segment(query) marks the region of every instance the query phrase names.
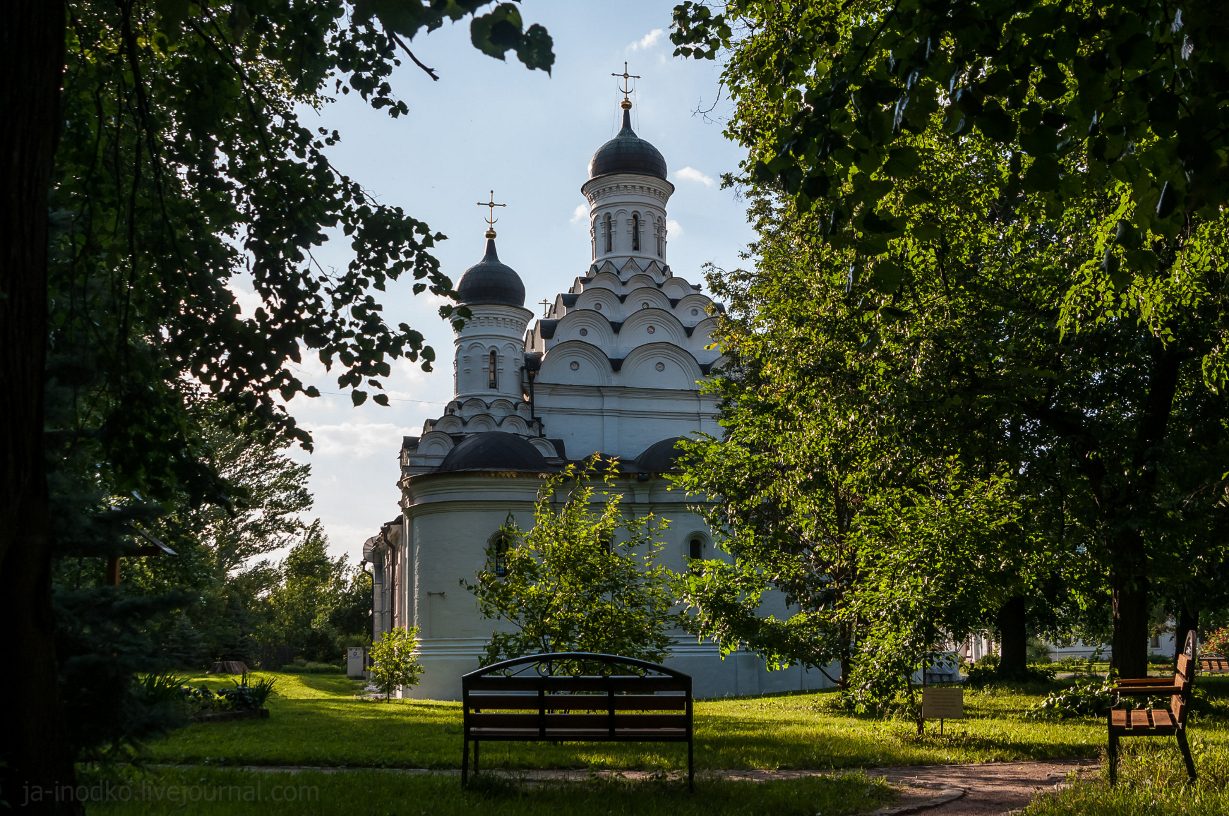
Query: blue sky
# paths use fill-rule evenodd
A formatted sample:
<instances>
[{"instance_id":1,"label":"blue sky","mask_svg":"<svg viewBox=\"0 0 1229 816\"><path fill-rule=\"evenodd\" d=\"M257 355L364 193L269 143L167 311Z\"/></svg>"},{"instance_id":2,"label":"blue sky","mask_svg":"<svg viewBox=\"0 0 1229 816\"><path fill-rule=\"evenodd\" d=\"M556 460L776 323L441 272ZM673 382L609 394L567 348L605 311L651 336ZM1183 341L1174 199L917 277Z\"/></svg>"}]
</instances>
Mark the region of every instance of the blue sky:
<instances>
[{"instance_id":1,"label":"blue sky","mask_svg":"<svg viewBox=\"0 0 1229 816\"><path fill-rule=\"evenodd\" d=\"M618 131L620 94L610 73L622 72L625 59L635 81L633 127L662 151L677 189L669 205L669 263L676 274L699 283L705 262L729 269L752 236L741 200L719 186L719 174L736 169L743 152L721 135L729 105L723 99L707 119L692 112L712 106L719 90L719 64L672 58L668 34L673 2L596 2L525 0L521 9L527 24L542 23L553 36L557 58L552 75L525 69L510 52L507 64L484 56L469 44L468 20L419 37L410 44L417 57L441 76L437 83L407 61L390 80L411 113L396 120L366 107L354 94L340 97L318 114L307 110L303 122L339 130L343 140L330 153L333 164L387 204L399 206L449 237L435 252L453 282L482 256L485 207L489 189L508 207L498 210L499 257L522 275L530 308L568 287L589 265L587 208L580 190L592 152ZM451 395L452 331L437 315L438 300L411 294L412 280L391 284L382 299L388 323L406 322L424 333L439 355L434 374L402 360L385 385L392 405L352 407L348 397L296 398L289 409L315 437L316 453L293 455L312 464L312 490L333 551L359 560L362 541L398 515L397 458L402 435L419 435L424 419L439 416ZM316 254L322 265L342 268L348 261L346 242L333 240ZM324 392L337 392L336 380L318 365L306 364L302 373ZM253 297L240 292L244 308L254 307Z\"/></svg>"}]
</instances>

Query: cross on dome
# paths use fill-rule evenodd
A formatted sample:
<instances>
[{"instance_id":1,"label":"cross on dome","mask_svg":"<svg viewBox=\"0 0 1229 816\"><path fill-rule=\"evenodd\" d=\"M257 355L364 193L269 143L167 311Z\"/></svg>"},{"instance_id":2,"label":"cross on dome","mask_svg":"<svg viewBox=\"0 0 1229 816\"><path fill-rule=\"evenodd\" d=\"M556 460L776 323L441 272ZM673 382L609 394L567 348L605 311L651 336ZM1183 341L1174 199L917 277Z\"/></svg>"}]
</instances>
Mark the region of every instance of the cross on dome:
<instances>
[{"instance_id":1,"label":"cross on dome","mask_svg":"<svg viewBox=\"0 0 1229 816\"><path fill-rule=\"evenodd\" d=\"M491 189L489 202L477 202L478 206L489 206L489 216L485 219L488 224L488 229L484 236L489 239L496 237L496 233L493 227L497 220L493 217L494 207L505 207L508 205L494 202L493 193Z\"/></svg>"},{"instance_id":2,"label":"cross on dome","mask_svg":"<svg viewBox=\"0 0 1229 816\"><path fill-rule=\"evenodd\" d=\"M633 78L637 79L641 78L636 75L629 75L627 68L628 64L625 60L625 71L621 74L613 73L610 75L623 79L623 87L619 89L624 93L624 99L621 104L621 108L626 111L631 109L632 105L629 98L630 89L629 84L629 80Z\"/></svg>"}]
</instances>

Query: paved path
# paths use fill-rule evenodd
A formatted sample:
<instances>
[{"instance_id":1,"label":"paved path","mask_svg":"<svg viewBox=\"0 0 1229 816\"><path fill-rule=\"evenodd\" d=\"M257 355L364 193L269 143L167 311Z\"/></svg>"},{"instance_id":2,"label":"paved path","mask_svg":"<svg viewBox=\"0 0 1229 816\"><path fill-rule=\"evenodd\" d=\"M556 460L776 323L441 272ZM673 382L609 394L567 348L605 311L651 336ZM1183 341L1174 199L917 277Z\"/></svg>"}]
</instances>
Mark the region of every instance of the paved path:
<instances>
[{"instance_id":1,"label":"paved path","mask_svg":"<svg viewBox=\"0 0 1229 816\"><path fill-rule=\"evenodd\" d=\"M899 814L924 813L930 816L998 816L1011 813L1025 807L1037 793L1052 791L1072 774L1089 775L1099 766L1097 760L1056 760L1039 762L997 763L881 767L864 769L868 776L880 778L901 788L902 797L890 807L879 810L872 816L895 816ZM528 769L522 770L495 769L492 773L533 783L583 781L595 777L641 781L658 775L654 771L608 771ZM460 775L459 769L380 769L310 766L208 766L237 768L244 771L266 773L299 773L303 772L344 773L369 770L398 774L428 774ZM825 770L708 770L696 772L699 777L720 777L736 781L757 782L792 779L841 772ZM167 768L184 766L162 765ZM681 774L670 775L681 779Z\"/></svg>"}]
</instances>

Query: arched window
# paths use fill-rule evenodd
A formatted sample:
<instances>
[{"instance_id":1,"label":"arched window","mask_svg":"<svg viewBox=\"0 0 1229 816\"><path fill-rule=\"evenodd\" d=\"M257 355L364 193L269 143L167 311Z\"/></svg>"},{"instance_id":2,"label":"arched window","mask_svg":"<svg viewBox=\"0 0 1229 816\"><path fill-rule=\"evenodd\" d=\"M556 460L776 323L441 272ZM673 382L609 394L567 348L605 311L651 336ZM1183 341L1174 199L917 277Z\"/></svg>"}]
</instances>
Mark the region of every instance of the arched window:
<instances>
[{"instance_id":1,"label":"arched window","mask_svg":"<svg viewBox=\"0 0 1229 816\"><path fill-rule=\"evenodd\" d=\"M689 558L696 560L701 559L703 554L703 542L701 538L697 537L693 537L689 542Z\"/></svg>"},{"instance_id":2,"label":"arched window","mask_svg":"<svg viewBox=\"0 0 1229 816\"><path fill-rule=\"evenodd\" d=\"M656 221L656 227L655 231L656 237L656 250L658 258L663 256L664 228L660 216Z\"/></svg>"},{"instance_id":3,"label":"arched window","mask_svg":"<svg viewBox=\"0 0 1229 816\"><path fill-rule=\"evenodd\" d=\"M489 354L488 370L489 380L489 388L493 389L497 388L497 351L493 348Z\"/></svg>"},{"instance_id":4,"label":"arched window","mask_svg":"<svg viewBox=\"0 0 1229 816\"><path fill-rule=\"evenodd\" d=\"M632 251L640 251L640 217L638 213L633 213L632 246Z\"/></svg>"},{"instance_id":5,"label":"arched window","mask_svg":"<svg viewBox=\"0 0 1229 816\"><path fill-rule=\"evenodd\" d=\"M501 534L495 541L493 545L493 564L495 575L501 578L507 576L507 564L506 559L508 547L508 539Z\"/></svg>"},{"instance_id":6,"label":"arched window","mask_svg":"<svg viewBox=\"0 0 1229 816\"><path fill-rule=\"evenodd\" d=\"M605 215L604 223L605 225L605 252L609 253L613 251L613 223L609 213Z\"/></svg>"}]
</instances>

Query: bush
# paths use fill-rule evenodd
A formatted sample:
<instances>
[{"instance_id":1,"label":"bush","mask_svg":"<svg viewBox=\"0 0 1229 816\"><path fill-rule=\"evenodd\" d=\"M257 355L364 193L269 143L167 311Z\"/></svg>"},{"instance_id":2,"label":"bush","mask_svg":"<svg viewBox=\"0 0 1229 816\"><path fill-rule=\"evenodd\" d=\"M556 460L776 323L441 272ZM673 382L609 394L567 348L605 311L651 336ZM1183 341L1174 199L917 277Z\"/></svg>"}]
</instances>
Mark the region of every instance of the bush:
<instances>
[{"instance_id":1,"label":"bush","mask_svg":"<svg viewBox=\"0 0 1229 816\"><path fill-rule=\"evenodd\" d=\"M1229 654L1229 627L1225 627L1214 631L1206 635L1202 640L1202 647L1203 651L1225 655Z\"/></svg>"},{"instance_id":2,"label":"bush","mask_svg":"<svg viewBox=\"0 0 1229 816\"><path fill-rule=\"evenodd\" d=\"M1000 659L998 655L987 655L975 663L966 667L967 678L966 683L971 687L979 687L1005 681L1045 681L1052 680L1058 671L1058 666L1054 664L1031 664L1027 666L1023 673L1004 676L1000 673Z\"/></svg>"},{"instance_id":3,"label":"bush","mask_svg":"<svg viewBox=\"0 0 1229 816\"><path fill-rule=\"evenodd\" d=\"M1095 681L1077 682L1068 688L1050 693L1045 699L1028 710L1027 715L1036 718L1060 718L1105 716L1116 701L1113 681L1107 678L1099 682Z\"/></svg>"},{"instance_id":4,"label":"bush","mask_svg":"<svg viewBox=\"0 0 1229 816\"><path fill-rule=\"evenodd\" d=\"M233 681L235 688L220 690L218 695L231 710L238 711L258 710L264 708L269 698L275 694L276 681L272 678L250 681L245 674L241 682Z\"/></svg>"},{"instance_id":5,"label":"bush","mask_svg":"<svg viewBox=\"0 0 1229 816\"><path fill-rule=\"evenodd\" d=\"M419 628L415 626L409 629L401 628L394 628L383 635L379 642L372 647L370 655L372 662L370 676L373 683L385 696L386 701L390 698L393 690L400 686L411 686L417 684L423 669L418 660L416 636Z\"/></svg>"},{"instance_id":6,"label":"bush","mask_svg":"<svg viewBox=\"0 0 1229 816\"><path fill-rule=\"evenodd\" d=\"M1028 663L1033 664L1042 664L1051 662L1052 649L1048 644L1038 638L1028 638L1026 650Z\"/></svg>"}]
</instances>

